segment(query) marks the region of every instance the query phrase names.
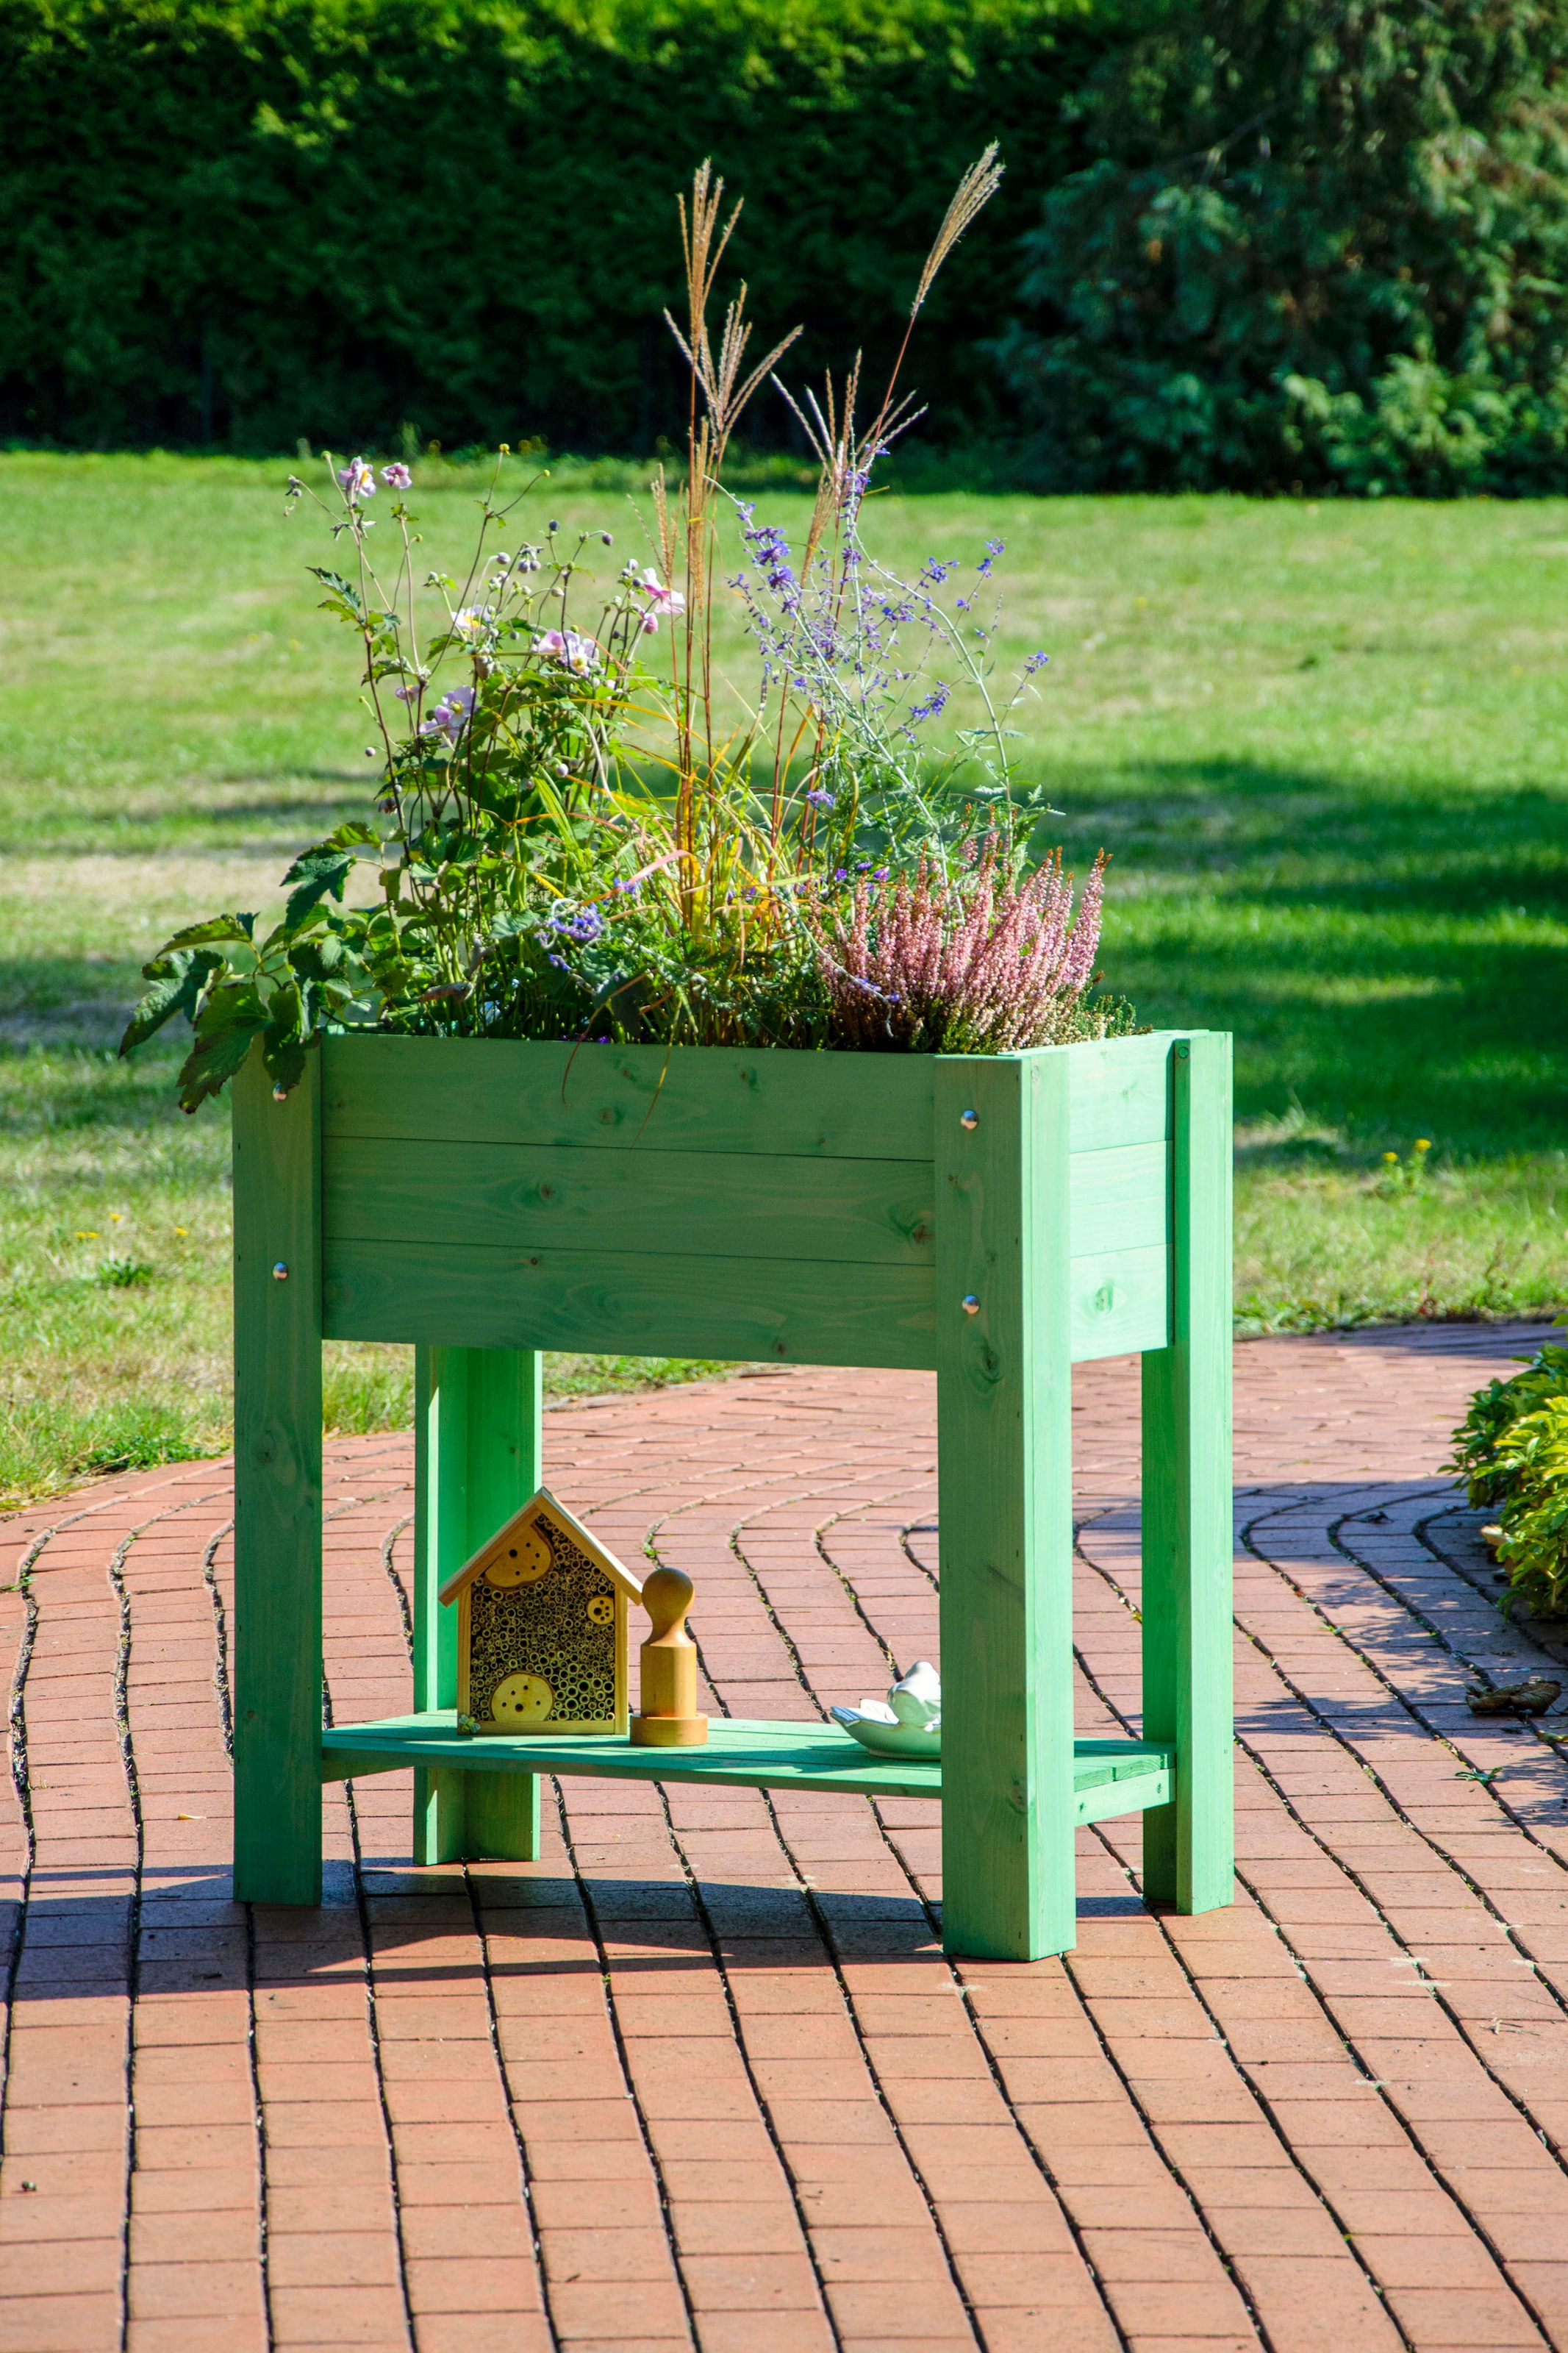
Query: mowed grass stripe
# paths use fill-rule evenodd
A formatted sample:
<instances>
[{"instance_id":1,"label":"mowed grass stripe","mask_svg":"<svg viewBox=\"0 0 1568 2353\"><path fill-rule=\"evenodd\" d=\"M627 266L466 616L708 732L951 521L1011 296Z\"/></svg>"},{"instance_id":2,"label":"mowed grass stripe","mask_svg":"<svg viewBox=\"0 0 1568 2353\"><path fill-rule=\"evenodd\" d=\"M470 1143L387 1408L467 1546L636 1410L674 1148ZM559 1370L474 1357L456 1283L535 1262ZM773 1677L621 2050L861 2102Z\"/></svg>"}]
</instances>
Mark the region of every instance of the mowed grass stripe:
<instances>
[{"instance_id":1,"label":"mowed grass stripe","mask_svg":"<svg viewBox=\"0 0 1568 2353\"><path fill-rule=\"evenodd\" d=\"M907 573L931 554L973 563L991 536L1006 540L1003 663L1042 647L1052 659L1023 716L1029 765L1062 815L1051 824L1081 874L1101 842L1114 851L1102 966L1157 1026L1232 1028L1237 1035L1238 1307L1244 1330L1460 1314L1545 1315L1568 1296L1568 507L1560 501L1439 505L885 496L872 505L873 543ZM288 858L363 800L370 774L351 641L315 609L324 543L282 512L289 462L17 455L0 456L5 660L0 690L0 1494L39 1493L82 1472L222 1446L228 1440L226 1109L182 1119L169 1090L176 1056L160 1045L129 1070L111 1052L139 965L176 923L226 905L274 910ZM410 1409L405 1353L331 1345L325 1410L336 1428L379 1428ZM455 562L471 531L478 481L449 471L416 488L430 561ZM544 487L563 518L616 535L607 565L645 552L632 502ZM626 1362L555 1368L568 1384L640 1377ZM804 501L767 497L766 512L799 539ZM731 620L720 668L742 680L743 643ZM1418 1135L1433 1139L1426 1176L1404 1178Z\"/></svg>"}]
</instances>

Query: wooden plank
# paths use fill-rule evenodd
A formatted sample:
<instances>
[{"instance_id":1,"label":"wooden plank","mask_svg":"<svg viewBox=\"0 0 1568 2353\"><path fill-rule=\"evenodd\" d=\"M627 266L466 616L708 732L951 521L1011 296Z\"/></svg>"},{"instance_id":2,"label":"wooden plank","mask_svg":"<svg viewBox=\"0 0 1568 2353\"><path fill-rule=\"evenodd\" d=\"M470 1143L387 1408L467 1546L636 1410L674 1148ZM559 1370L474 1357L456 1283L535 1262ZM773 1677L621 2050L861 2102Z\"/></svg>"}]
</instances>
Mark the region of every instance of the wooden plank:
<instances>
[{"instance_id":1,"label":"wooden plank","mask_svg":"<svg viewBox=\"0 0 1568 2353\"><path fill-rule=\"evenodd\" d=\"M758 1050L582 1047L550 1042L378 1038L326 1039L324 1113L326 1135L631 1148L645 1154L697 1149L706 1152L930 1161L931 1065L930 1057Z\"/></svg>"},{"instance_id":2,"label":"wooden plank","mask_svg":"<svg viewBox=\"0 0 1568 2353\"><path fill-rule=\"evenodd\" d=\"M321 1771L327 1778L378 1767L383 1757L394 1754L401 1762L437 1761L443 1774L503 1777L547 1772L645 1781L686 1781L749 1787L819 1788L867 1795L941 1797L941 1761L879 1758L866 1751L835 1725L745 1723L712 1716L707 1746L693 1749L635 1748L621 1736L460 1737L451 1713L434 1722L418 1716L370 1725L336 1727L321 1738Z\"/></svg>"},{"instance_id":3,"label":"wooden plank","mask_svg":"<svg viewBox=\"0 0 1568 2353\"><path fill-rule=\"evenodd\" d=\"M620 1738L524 1736L467 1738L458 1735L454 1712L446 1710L334 1728L322 1736L321 1777L324 1781L405 1768L413 1760L440 1758L442 1778L476 1783L528 1780L539 1770L600 1778L714 1782L753 1787L830 1787L870 1795L942 1797L941 1761L879 1759L857 1747L837 1727L809 1723L710 1718L709 1745L701 1750L643 1750ZM1094 1820L1165 1802L1169 1797L1173 1750L1143 1741L1076 1743L1072 1771L1076 1820Z\"/></svg>"},{"instance_id":4,"label":"wooden plank","mask_svg":"<svg viewBox=\"0 0 1568 2353\"><path fill-rule=\"evenodd\" d=\"M235 1400L235 1893L237 1901L280 1905L318 1905L321 1891L321 1800L316 1765L321 1728L321 1419L320 1240L320 1054L308 1053L302 1081L278 1103L258 1044L233 1084Z\"/></svg>"},{"instance_id":5,"label":"wooden plank","mask_svg":"<svg viewBox=\"0 0 1568 2353\"><path fill-rule=\"evenodd\" d=\"M811 1157L929 1160L935 1057L767 1050L617 1048L523 1041L343 1037L323 1040L325 1134L600 1147L629 1145L646 1153L695 1149ZM1170 1032L1050 1050L1068 1063L1075 1147L1086 1152L1162 1141L1169 1135L1166 1070Z\"/></svg>"},{"instance_id":6,"label":"wooden plank","mask_svg":"<svg viewBox=\"0 0 1568 2353\"><path fill-rule=\"evenodd\" d=\"M934 1362L934 1273L930 1266L859 1267L829 1261L756 1260L713 1262L702 1257L658 1258L630 1251L509 1251L430 1239L421 1242L334 1241L326 1250L325 1327L330 1337L487 1348L529 1348L898 1367L929 1367Z\"/></svg>"},{"instance_id":7,"label":"wooden plank","mask_svg":"<svg viewBox=\"0 0 1568 2353\"><path fill-rule=\"evenodd\" d=\"M1163 1141L1071 1154L1069 1161L1069 1217L1070 1255L1074 1260L1168 1245L1171 1225L1172 1176L1169 1143Z\"/></svg>"},{"instance_id":8,"label":"wooden plank","mask_svg":"<svg viewBox=\"0 0 1568 2353\"><path fill-rule=\"evenodd\" d=\"M707 1258L664 1258L636 1252L492 1250L456 1242L340 1240L327 1244L323 1316L328 1338L437 1345L439 1339L477 1348L532 1348L922 1369L935 1366L936 1282L934 1267L863 1268L829 1261L724 1261L721 1279ZM1167 1252L1157 1247L1070 1262L1068 1312L1072 1357L1078 1361L1163 1345L1169 1328Z\"/></svg>"},{"instance_id":9,"label":"wooden plank","mask_svg":"<svg viewBox=\"0 0 1568 2353\"><path fill-rule=\"evenodd\" d=\"M1074 1788L1079 1791L1092 1789L1109 1782L1166 1771L1174 1764L1174 1747L1157 1742L1118 1738L1110 1740L1077 1739L1074 1745Z\"/></svg>"},{"instance_id":10,"label":"wooden plank","mask_svg":"<svg viewBox=\"0 0 1568 2353\"><path fill-rule=\"evenodd\" d=\"M323 1146L323 1219L328 1239L424 1241L435 1229L460 1234L465 1244L520 1250L562 1246L589 1249L635 1235L638 1253L885 1263L934 1263L934 1175L921 1164L758 1155L741 1179L733 1154L588 1152L572 1147L444 1143L342 1137ZM1169 1237L1171 1174L1168 1145L1157 1142L1071 1156L1071 1256L1083 1259L1165 1246Z\"/></svg>"},{"instance_id":11,"label":"wooden plank","mask_svg":"<svg viewBox=\"0 0 1568 2353\"><path fill-rule=\"evenodd\" d=\"M1231 1366L1232 1362L1230 1039L1217 1033L1195 1033L1173 1047L1175 1170L1173 1309L1170 1345L1143 1358L1142 1649L1144 1735L1176 1746L1177 1769L1173 1800L1144 1819L1144 1894L1193 1913L1227 1905L1233 1895L1233 1838Z\"/></svg>"},{"instance_id":12,"label":"wooden plank","mask_svg":"<svg viewBox=\"0 0 1568 2353\"><path fill-rule=\"evenodd\" d=\"M1066 1055L1052 1052L1005 1059L938 1059L935 1111L938 1214L937 1295L942 1663L944 1704L943 1932L952 1953L1024 1959L1068 1949L1075 1938L1071 1620L1070 1385L1068 1285L1047 1277L1068 1259L1069 1071Z\"/></svg>"},{"instance_id":13,"label":"wooden plank","mask_svg":"<svg viewBox=\"0 0 1568 2353\"><path fill-rule=\"evenodd\" d=\"M461 1144L342 1136L326 1144L323 1155L324 1226L331 1240L420 1241L441 1230L460 1235L465 1245L521 1250L635 1245L642 1255L919 1264L934 1262L934 1190L930 1165L904 1161L820 1160L774 1154L616 1151L527 1145Z\"/></svg>"},{"instance_id":14,"label":"wooden plank","mask_svg":"<svg viewBox=\"0 0 1568 2353\"><path fill-rule=\"evenodd\" d=\"M1074 1362L1164 1346L1170 1333L1171 1253L1164 1245L1109 1252L1070 1261L1068 1314L1071 1353Z\"/></svg>"},{"instance_id":15,"label":"wooden plank","mask_svg":"<svg viewBox=\"0 0 1568 2353\"><path fill-rule=\"evenodd\" d=\"M1074 1152L1085 1153L1158 1142L1170 1138L1170 1102L1167 1069L1172 1032L1155 1032L1149 1035L1053 1050L1065 1057L1069 1071L1070 1124Z\"/></svg>"},{"instance_id":16,"label":"wooden plank","mask_svg":"<svg viewBox=\"0 0 1568 2353\"><path fill-rule=\"evenodd\" d=\"M416 1354L415 1703L416 1710L456 1709L458 1611L439 1603L440 1585L536 1492L542 1478L542 1361L536 1351L425 1347ZM416 1772L414 1834L415 1860L425 1864L485 1857L535 1861L539 1852L539 1793L536 1777L451 1771L437 1766Z\"/></svg>"},{"instance_id":17,"label":"wooden plank","mask_svg":"<svg viewBox=\"0 0 1568 2353\"><path fill-rule=\"evenodd\" d=\"M1169 1767L1154 1771L1121 1777L1079 1792L1074 1799L1074 1820L1079 1825L1163 1807L1168 1803L1172 1791L1173 1774Z\"/></svg>"}]
</instances>

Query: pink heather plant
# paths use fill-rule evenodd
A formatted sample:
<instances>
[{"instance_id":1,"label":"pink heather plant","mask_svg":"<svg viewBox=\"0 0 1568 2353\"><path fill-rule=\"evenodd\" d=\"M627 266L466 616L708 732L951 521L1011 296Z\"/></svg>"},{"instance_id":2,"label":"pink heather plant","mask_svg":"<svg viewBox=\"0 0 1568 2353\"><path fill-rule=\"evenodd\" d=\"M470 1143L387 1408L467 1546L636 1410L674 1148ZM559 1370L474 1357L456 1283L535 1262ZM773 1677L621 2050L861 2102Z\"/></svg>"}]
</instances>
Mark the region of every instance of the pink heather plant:
<instances>
[{"instance_id":1,"label":"pink heather plant","mask_svg":"<svg viewBox=\"0 0 1568 2353\"><path fill-rule=\"evenodd\" d=\"M810 926L831 1004L832 1044L862 1050L1003 1053L1107 1033L1124 1025L1126 1014L1119 1006L1084 1008L1100 940L1106 855L1097 860L1073 921L1073 879L1063 872L1059 850L1020 881L1011 878L999 839L993 834L972 863L947 877L924 856L912 873L867 875L858 881L848 908Z\"/></svg>"}]
</instances>

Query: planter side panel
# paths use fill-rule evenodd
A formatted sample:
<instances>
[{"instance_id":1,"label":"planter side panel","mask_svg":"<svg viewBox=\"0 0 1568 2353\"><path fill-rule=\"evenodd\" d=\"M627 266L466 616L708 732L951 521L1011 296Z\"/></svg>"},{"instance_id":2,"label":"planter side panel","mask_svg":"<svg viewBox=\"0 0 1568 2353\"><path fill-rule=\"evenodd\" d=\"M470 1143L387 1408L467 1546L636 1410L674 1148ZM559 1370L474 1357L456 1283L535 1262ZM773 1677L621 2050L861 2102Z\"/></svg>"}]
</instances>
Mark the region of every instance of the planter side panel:
<instances>
[{"instance_id":1,"label":"planter side panel","mask_svg":"<svg viewBox=\"0 0 1568 2353\"><path fill-rule=\"evenodd\" d=\"M324 1068L325 1332L333 1338L927 1368L935 1366L935 1187L931 1062L920 1058L771 1052L581 1049L509 1041L331 1039ZM1075 1359L1165 1345L1169 1335L1170 1123L1167 1040L1152 1037L1058 1050L1068 1073L1073 1138L1068 1316Z\"/></svg>"}]
</instances>

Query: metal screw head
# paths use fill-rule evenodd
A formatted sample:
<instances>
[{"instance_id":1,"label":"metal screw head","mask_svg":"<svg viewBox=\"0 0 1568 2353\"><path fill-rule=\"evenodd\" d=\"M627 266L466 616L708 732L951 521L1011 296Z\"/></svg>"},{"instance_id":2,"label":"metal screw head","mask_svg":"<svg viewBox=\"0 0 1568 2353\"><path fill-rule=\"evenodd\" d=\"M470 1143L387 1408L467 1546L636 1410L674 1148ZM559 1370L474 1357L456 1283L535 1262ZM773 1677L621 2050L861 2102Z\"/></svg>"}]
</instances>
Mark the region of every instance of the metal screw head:
<instances>
[{"instance_id":1,"label":"metal screw head","mask_svg":"<svg viewBox=\"0 0 1568 2353\"><path fill-rule=\"evenodd\" d=\"M288 1264L281 1261L275 1262L272 1268L273 1280L279 1282L285 1281L289 1278L289 1271Z\"/></svg>"},{"instance_id":2,"label":"metal screw head","mask_svg":"<svg viewBox=\"0 0 1568 2353\"><path fill-rule=\"evenodd\" d=\"M981 1300L974 1294L966 1294L961 1303L964 1313L973 1316L980 1312Z\"/></svg>"},{"instance_id":3,"label":"metal screw head","mask_svg":"<svg viewBox=\"0 0 1568 2353\"><path fill-rule=\"evenodd\" d=\"M967 1131L973 1131L977 1128L979 1122L978 1113L971 1107L962 1112L960 1117L962 1126Z\"/></svg>"},{"instance_id":4,"label":"metal screw head","mask_svg":"<svg viewBox=\"0 0 1568 2353\"><path fill-rule=\"evenodd\" d=\"M276 1084L272 1091L272 1099L279 1103L287 1101L288 1090L280 1084Z\"/></svg>"}]
</instances>

